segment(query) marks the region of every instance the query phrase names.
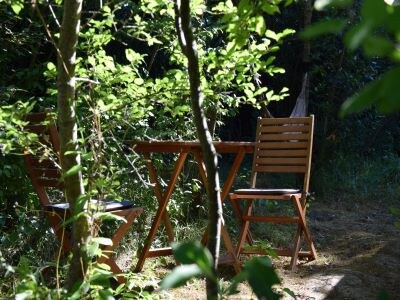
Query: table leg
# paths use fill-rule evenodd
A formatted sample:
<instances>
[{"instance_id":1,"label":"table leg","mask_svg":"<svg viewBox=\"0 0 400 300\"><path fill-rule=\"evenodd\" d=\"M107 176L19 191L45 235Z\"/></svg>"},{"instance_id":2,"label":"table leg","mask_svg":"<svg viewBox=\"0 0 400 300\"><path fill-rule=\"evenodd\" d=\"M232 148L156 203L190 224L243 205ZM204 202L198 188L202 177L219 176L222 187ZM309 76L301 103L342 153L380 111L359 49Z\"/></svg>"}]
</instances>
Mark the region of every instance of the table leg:
<instances>
[{"instance_id":1,"label":"table leg","mask_svg":"<svg viewBox=\"0 0 400 300\"><path fill-rule=\"evenodd\" d=\"M236 175L243 160L245 153L245 149L240 149L236 156L233 164L228 174L228 176L224 183L223 188L221 192L221 204L224 200L227 196L231 188ZM224 222L222 222L221 227L221 233L226 249L228 253L231 257L233 261L233 265L236 272L240 272L240 263L236 255L235 256L235 251L227 230L225 227ZM205 184L207 184L207 178L206 173L204 168L204 164L200 154L195 152L195 158L198 164L200 173ZM202 243L205 244L208 238L208 230L206 230L202 238Z\"/></svg>"},{"instance_id":2,"label":"table leg","mask_svg":"<svg viewBox=\"0 0 400 300\"><path fill-rule=\"evenodd\" d=\"M189 152L181 152L177 160L169 182L166 191L162 197L150 230L148 235L145 241L144 246L140 254L135 270L135 272L139 272L142 270L145 260L149 255L151 244L155 236L163 215L165 215L167 205L172 193L187 156Z\"/></svg>"},{"instance_id":3,"label":"table leg","mask_svg":"<svg viewBox=\"0 0 400 300\"><path fill-rule=\"evenodd\" d=\"M228 195L241 164L245 155L245 152L243 148L236 156L233 164L226 180L221 194L221 200L224 201ZM241 219L242 213L237 201L231 201L233 207L238 219L242 224ZM249 243L253 245L253 241L252 236L250 231L248 230L246 234L246 238Z\"/></svg>"},{"instance_id":4,"label":"table leg","mask_svg":"<svg viewBox=\"0 0 400 300\"><path fill-rule=\"evenodd\" d=\"M161 187L158 178L159 178L156 170L150 156L150 153L144 153L145 162L148 170L151 183L153 186L154 192L158 202L160 206L164 198L163 197ZM174 234L172 225L168 215L166 211L162 216L163 222L165 226L168 237L168 240L171 244L174 240Z\"/></svg>"}]
</instances>

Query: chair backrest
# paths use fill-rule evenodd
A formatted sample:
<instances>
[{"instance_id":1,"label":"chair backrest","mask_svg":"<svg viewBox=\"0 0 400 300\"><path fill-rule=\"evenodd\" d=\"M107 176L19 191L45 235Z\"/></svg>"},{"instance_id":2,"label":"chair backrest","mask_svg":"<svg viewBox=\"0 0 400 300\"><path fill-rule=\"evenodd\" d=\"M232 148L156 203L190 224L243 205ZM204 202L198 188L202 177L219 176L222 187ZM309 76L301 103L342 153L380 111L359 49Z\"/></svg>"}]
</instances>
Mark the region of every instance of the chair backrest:
<instances>
[{"instance_id":1,"label":"chair backrest","mask_svg":"<svg viewBox=\"0 0 400 300\"><path fill-rule=\"evenodd\" d=\"M25 119L28 123L25 127L26 132L37 133L40 146L34 148L34 154L31 154L29 151L25 151L24 156L25 163L34 188L39 197L42 206L52 204L47 193L47 188L51 188L62 189L62 184L60 181L60 173L59 160L60 144L57 130L54 119L51 119L51 115L46 112L42 113L35 113L27 115Z\"/></svg>"},{"instance_id":2,"label":"chair backrest","mask_svg":"<svg viewBox=\"0 0 400 300\"><path fill-rule=\"evenodd\" d=\"M312 114L310 117L294 118L259 118L257 122L256 141L256 147L253 160L251 186L256 188L256 183L257 173L299 173L304 175L303 191L308 193L311 162L312 145L313 141L314 117Z\"/></svg>"}]
</instances>

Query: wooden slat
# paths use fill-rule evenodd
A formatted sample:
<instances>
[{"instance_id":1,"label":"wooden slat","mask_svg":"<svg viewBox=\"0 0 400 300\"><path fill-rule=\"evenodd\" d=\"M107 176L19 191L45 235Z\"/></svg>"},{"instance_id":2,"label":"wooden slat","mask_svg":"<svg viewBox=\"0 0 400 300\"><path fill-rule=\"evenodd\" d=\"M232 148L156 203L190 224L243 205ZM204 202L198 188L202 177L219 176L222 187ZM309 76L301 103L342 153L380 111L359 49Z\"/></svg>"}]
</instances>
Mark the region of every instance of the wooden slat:
<instances>
[{"instance_id":1,"label":"wooden slat","mask_svg":"<svg viewBox=\"0 0 400 300\"><path fill-rule=\"evenodd\" d=\"M309 136L309 134L296 134L288 133L290 134L283 133L281 134L264 134L259 137L258 140L262 142L263 141L273 141L300 140L308 140Z\"/></svg>"},{"instance_id":2,"label":"wooden slat","mask_svg":"<svg viewBox=\"0 0 400 300\"><path fill-rule=\"evenodd\" d=\"M46 159L41 160L36 158L29 158L29 162L33 168L44 168L48 169L53 168L58 169L58 168L54 162L52 160Z\"/></svg>"},{"instance_id":3,"label":"wooden slat","mask_svg":"<svg viewBox=\"0 0 400 300\"><path fill-rule=\"evenodd\" d=\"M310 124L311 120L309 117L306 117L302 118L266 118L260 119L260 123L261 125L268 124L283 124L281 125L290 124Z\"/></svg>"},{"instance_id":4,"label":"wooden slat","mask_svg":"<svg viewBox=\"0 0 400 300\"><path fill-rule=\"evenodd\" d=\"M199 141L125 141L126 144L130 145L135 152L140 153L152 153L150 152L159 153L177 153L195 151L201 151L201 145ZM254 149L255 143L251 142L219 142L212 142L218 153L237 153L241 148L247 153L253 153Z\"/></svg>"},{"instance_id":5,"label":"wooden slat","mask_svg":"<svg viewBox=\"0 0 400 300\"><path fill-rule=\"evenodd\" d=\"M60 173L58 169L56 168L45 168L47 169L39 168L34 168L33 170L38 177L51 178L60 178Z\"/></svg>"},{"instance_id":6,"label":"wooden slat","mask_svg":"<svg viewBox=\"0 0 400 300\"><path fill-rule=\"evenodd\" d=\"M27 131L39 134L42 134L48 132L49 128L49 126L48 125L38 124L28 124L30 125L26 125L25 128Z\"/></svg>"},{"instance_id":7,"label":"wooden slat","mask_svg":"<svg viewBox=\"0 0 400 300\"><path fill-rule=\"evenodd\" d=\"M306 157L302 158L272 158L266 157L268 158L262 157L256 157L256 164L258 165L262 164L263 165L306 165L307 161L307 159Z\"/></svg>"},{"instance_id":8,"label":"wooden slat","mask_svg":"<svg viewBox=\"0 0 400 300\"><path fill-rule=\"evenodd\" d=\"M301 132L308 133L310 130L310 126L299 125L287 126L278 125L275 125L271 126L263 126L259 129L262 134L267 133L289 132Z\"/></svg>"},{"instance_id":9,"label":"wooden slat","mask_svg":"<svg viewBox=\"0 0 400 300\"><path fill-rule=\"evenodd\" d=\"M262 157L306 157L307 155L307 150L305 149L301 149L299 150L259 150L257 153L258 156Z\"/></svg>"},{"instance_id":10,"label":"wooden slat","mask_svg":"<svg viewBox=\"0 0 400 300\"><path fill-rule=\"evenodd\" d=\"M172 249L171 247L165 247L167 248L150 249L147 254L146 257L147 258L151 257L168 256L173 254Z\"/></svg>"},{"instance_id":11,"label":"wooden slat","mask_svg":"<svg viewBox=\"0 0 400 300\"><path fill-rule=\"evenodd\" d=\"M259 149L307 149L309 144L306 142L270 142L268 143L259 143L256 147Z\"/></svg>"},{"instance_id":12,"label":"wooden slat","mask_svg":"<svg viewBox=\"0 0 400 300\"><path fill-rule=\"evenodd\" d=\"M307 170L306 166L258 166L256 165L255 167L255 171L258 172L262 172L281 173L305 173Z\"/></svg>"},{"instance_id":13,"label":"wooden slat","mask_svg":"<svg viewBox=\"0 0 400 300\"><path fill-rule=\"evenodd\" d=\"M31 122L41 122L45 120L49 114L50 113L44 112L40 113L32 113L25 116L25 120Z\"/></svg>"},{"instance_id":14,"label":"wooden slat","mask_svg":"<svg viewBox=\"0 0 400 300\"><path fill-rule=\"evenodd\" d=\"M63 185L62 184L58 179L53 179L39 178L36 180L39 185L46 187L52 187L59 188Z\"/></svg>"},{"instance_id":15,"label":"wooden slat","mask_svg":"<svg viewBox=\"0 0 400 300\"><path fill-rule=\"evenodd\" d=\"M261 249L242 249L240 252L240 254L245 254L243 255L250 254L269 255L265 250ZM293 250L291 249L277 249L276 249L273 248L268 250L274 251L278 256L292 256L293 252ZM305 251L299 251L298 256L299 258L303 258L307 257L310 258L312 257L312 253Z\"/></svg>"},{"instance_id":16,"label":"wooden slat","mask_svg":"<svg viewBox=\"0 0 400 300\"><path fill-rule=\"evenodd\" d=\"M242 216L242 220L246 221L263 222L283 223L299 223L299 218L295 217L291 217L273 216Z\"/></svg>"}]
</instances>

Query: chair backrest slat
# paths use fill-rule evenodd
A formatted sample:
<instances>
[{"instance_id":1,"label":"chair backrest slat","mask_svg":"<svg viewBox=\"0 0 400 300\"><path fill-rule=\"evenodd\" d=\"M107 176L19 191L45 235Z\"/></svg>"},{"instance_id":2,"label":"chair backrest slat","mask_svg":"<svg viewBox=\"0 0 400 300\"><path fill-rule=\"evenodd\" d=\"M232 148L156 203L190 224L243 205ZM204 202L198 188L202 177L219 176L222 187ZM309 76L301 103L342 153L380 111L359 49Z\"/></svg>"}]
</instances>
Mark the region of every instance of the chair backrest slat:
<instances>
[{"instance_id":1,"label":"chair backrest slat","mask_svg":"<svg viewBox=\"0 0 400 300\"><path fill-rule=\"evenodd\" d=\"M37 113L26 115L25 120L29 122L25 127L26 131L38 134L38 140L42 145L36 150L35 156L27 151L24 155L25 163L34 188L38 195L41 205L49 205L51 202L47 193L46 189L51 188L62 189L63 186L60 180L60 171L58 165L58 157L60 147L58 133L54 120L49 119L49 114L45 112L43 113ZM48 150L44 148L48 146ZM47 155L44 154L48 151Z\"/></svg>"},{"instance_id":2,"label":"chair backrest slat","mask_svg":"<svg viewBox=\"0 0 400 300\"><path fill-rule=\"evenodd\" d=\"M252 186L255 188L257 173L299 173L304 175L304 183L303 190L308 191L312 146L312 141L314 121L313 116L302 118L267 118L259 119L257 123L256 143L256 149L254 155L252 171Z\"/></svg>"}]
</instances>

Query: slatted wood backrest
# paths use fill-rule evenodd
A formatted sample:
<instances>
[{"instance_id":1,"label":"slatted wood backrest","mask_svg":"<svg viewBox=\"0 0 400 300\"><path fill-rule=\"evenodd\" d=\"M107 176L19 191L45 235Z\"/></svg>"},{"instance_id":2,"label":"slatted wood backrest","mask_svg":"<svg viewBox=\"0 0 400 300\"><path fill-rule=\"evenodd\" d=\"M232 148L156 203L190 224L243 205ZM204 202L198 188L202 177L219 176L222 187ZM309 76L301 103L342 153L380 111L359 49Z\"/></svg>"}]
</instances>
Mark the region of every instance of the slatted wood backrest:
<instances>
[{"instance_id":1,"label":"slatted wood backrest","mask_svg":"<svg viewBox=\"0 0 400 300\"><path fill-rule=\"evenodd\" d=\"M58 164L59 160L60 144L57 129L54 121L47 112L42 113L36 113L27 115L25 119L29 124L24 127L27 132L36 133L38 136L39 146L34 146L34 155L25 150L24 157L26 166L32 182L33 186L39 197L41 205L47 205L51 203L46 190L48 188L54 188L61 189L62 185L60 182L60 169Z\"/></svg>"},{"instance_id":2,"label":"slatted wood backrest","mask_svg":"<svg viewBox=\"0 0 400 300\"><path fill-rule=\"evenodd\" d=\"M311 162L314 122L314 117L312 114L310 117L296 118L260 118L257 122L256 143L257 143L253 161L252 172L252 187L255 187L256 181L257 173L297 173L304 174L304 180L303 191L308 192Z\"/></svg>"}]
</instances>

